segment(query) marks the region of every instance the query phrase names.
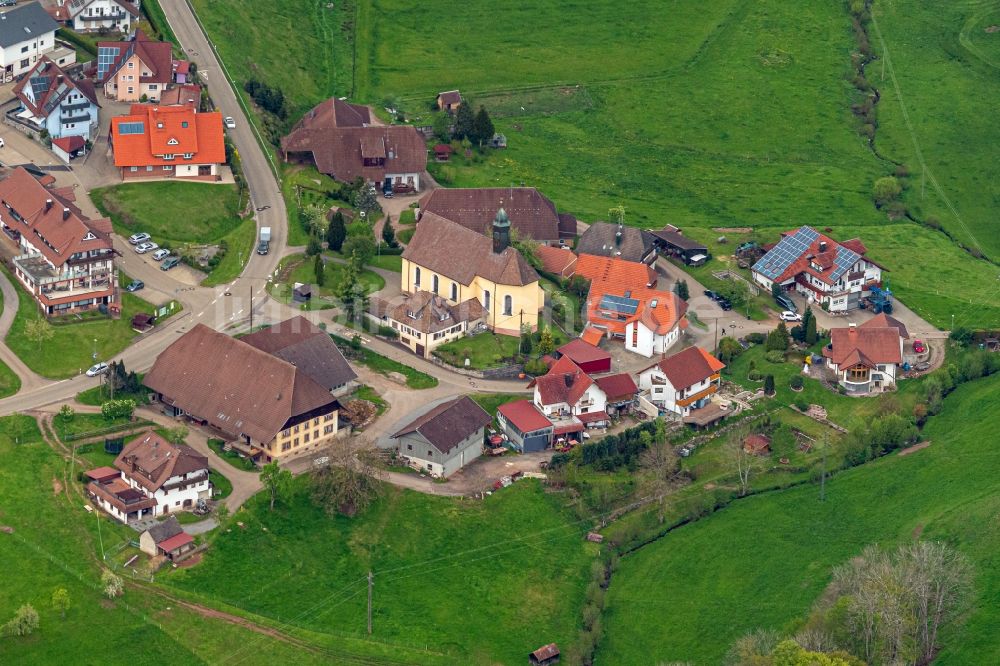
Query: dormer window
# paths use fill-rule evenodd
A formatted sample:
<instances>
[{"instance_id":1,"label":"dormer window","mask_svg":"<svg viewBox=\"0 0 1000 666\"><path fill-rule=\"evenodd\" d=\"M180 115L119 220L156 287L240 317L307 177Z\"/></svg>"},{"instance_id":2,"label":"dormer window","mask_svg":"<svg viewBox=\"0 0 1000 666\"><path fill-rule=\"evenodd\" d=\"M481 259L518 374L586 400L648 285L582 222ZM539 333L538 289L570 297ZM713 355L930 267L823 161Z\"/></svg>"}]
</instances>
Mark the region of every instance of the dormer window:
<instances>
[{"instance_id":1,"label":"dormer window","mask_svg":"<svg viewBox=\"0 0 1000 666\"><path fill-rule=\"evenodd\" d=\"M184 128L188 128L189 126L189 125L188 121L182 121L181 123L181 127Z\"/></svg>"},{"instance_id":2,"label":"dormer window","mask_svg":"<svg viewBox=\"0 0 1000 666\"><path fill-rule=\"evenodd\" d=\"M417 318L414 312L410 310L407 310L407 316L412 319L417 319Z\"/></svg>"},{"instance_id":3,"label":"dormer window","mask_svg":"<svg viewBox=\"0 0 1000 666\"><path fill-rule=\"evenodd\" d=\"M84 241L94 240L97 238L96 237L92 232L88 232L82 239Z\"/></svg>"},{"instance_id":4,"label":"dormer window","mask_svg":"<svg viewBox=\"0 0 1000 666\"><path fill-rule=\"evenodd\" d=\"M184 153L183 156L184 159L189 160L193 158L193 153Z\"/></svg>"},{"instance_id":5,"label":"dormer window","mask_svg":"<svg viewBox=\"0 0 1000 666\"><path fill-rule=\"evenodd\" d=\"M168 160L173 160L175 156L174 154L164 154L161 159Z\"/></svg>"},{"instance_id":6,"label":"dormer window","mask_svg":"<svg viewBox=\"0 0 1000 666\"><path fill-rule=\"evenodd\" d=\"M178 145L179 143L177 139L172 137L168 140L167 144L170 145Z\"/></svg>"}]
</instances>

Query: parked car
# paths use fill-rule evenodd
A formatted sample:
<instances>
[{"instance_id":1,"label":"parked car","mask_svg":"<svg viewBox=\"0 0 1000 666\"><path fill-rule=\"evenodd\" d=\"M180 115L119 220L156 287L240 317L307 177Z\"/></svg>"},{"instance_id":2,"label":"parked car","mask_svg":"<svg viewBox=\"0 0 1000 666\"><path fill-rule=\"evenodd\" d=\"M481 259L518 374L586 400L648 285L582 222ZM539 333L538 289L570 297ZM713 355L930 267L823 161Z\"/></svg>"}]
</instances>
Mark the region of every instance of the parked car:
<instances>
[{"instance_id":1,"label":"parked car","mask_svg":"<svg viewBox=\"0 0 1000 666\"><path fill-rule=\"evenodd\" d=\"M86 376L91 377L95 377L99 375L103 374L107 371L109 367L107 363L101 362L90 367L86 372Z\"/></svg>"},{"instance_id":2,"label":"parked car","mask_svg":"<svg viewBox=\"0 0 1000 666\"><path fill-rule=\"evenodd\" d=\"M802 322L802 316L794 312L787 310L780 313L779 317L782 321L789 322Z\"/></svg>"},{"instance_id":3,"label":"parked car","mask_svg":"<svg viewBox=\"0 0 1000 666\"><path fill-rule=\"evenodd\" d=\"M142 281L136 280L129 283L125 289L129 292L135 292L143 289L145 285Z\"/></svg>"},{"instance_id":4,"label":"parked car","mask_svg":"<svg viewBox=\"0 0 1000 666\"><path fill-rule=\"evenodd\" d=\"M913 344L913 349L915 353L920 354L926 352L926 347L924 343L920 340L916 339Z\"/></svg>"},{"instance_id":5,"label":"parked car","mask_svg":"<svg viewBox=\"0 0 1000 666\"><path fill-rule=\"evenodd\" d=\"M161 266L161 270L166 271L171 269L176 266L181 262L181 258L178 256L170 256L164 260Z\"/></svg>"},{"instance_id":6,"label":"parked car","mask_svg":"<svg viewBox=\"0 0 1000 666\"><path fill-rule=\"evenodd\" d=\"M147 241L140 243L135 247L135 251L139 254L143 254L158 249L159 246L155 243Z\"/></svg>"},{"instance_id":7,"label":"parked car","mask_svg":"<svg viewBox=\"0 0 1000 666\"><path fill-rule=\"evenodd\" d=\"M704 295L714 301L718 300L719 296L720 295L711 290L705 290Z\"/></svg>"},{"instance_id":8,"label":"parked car","mask_svg":"<svg viewBox=\"0 0 1000 666\"><path fill-rule=\"evenodd\" d=\"M782 295L778 295L774 297L775 302L785 310L793 312L796 312L796 307L793 301L789 297Z\"/></svg>"},{"instance_id":9,"label":"parked car","mask_svg":"<svg viewBox=\"0 0 1000 666\"><path fill-rule=\"evenodd\" d=\"M225 127L229 129L235 129L236 125L235 120L231 117L225 117L224 119Z\"/></svg>"},{"instance_id":10,"label":"parked car","mask_svg":"<svg viewBox=\"0 0 1000 666\"><path fill-rule=\"evenodd\" d=\"M730 311L732 308L732 303L727 299L723 297L719 297L718 304L722 310L726 311Z\"/></svg>"},{"instance_id":11,"label":"parked car","mask_svg":"<svg viewBox=\"0 0 1000 666\"><path fill-rule=\"evenodd\" d=\"M137 245L142 242L149 241L152 237L147 233L141 232L132 235L128 238L128 242L133 245Z\"/></svg>"},{"instance_id":12,"label":"parked car","mask_svg":"<svg viewBox=\"0 0 1000 666\"><path fill-rule=\"evenodd\" d=\"M155 251L151 256L155 261L160 261L170 255L170 251L164 248L160 248Z\"/></svg>"}]
</instances>

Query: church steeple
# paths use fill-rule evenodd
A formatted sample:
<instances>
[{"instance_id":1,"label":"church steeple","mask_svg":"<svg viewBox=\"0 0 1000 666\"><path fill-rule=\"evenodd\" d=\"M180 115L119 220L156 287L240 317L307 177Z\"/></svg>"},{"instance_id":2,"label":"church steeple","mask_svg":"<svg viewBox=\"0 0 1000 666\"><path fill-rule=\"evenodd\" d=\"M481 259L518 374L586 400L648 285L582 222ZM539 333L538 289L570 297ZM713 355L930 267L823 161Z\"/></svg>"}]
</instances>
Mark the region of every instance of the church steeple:
<instances>
[{"instance_id":1,"label":"church steeple","mask_svg":"<svg viewBox=\"0 0 1000 666\"><path fill-rule=\"evenodd\" d=\"M501 202L501 206L498 210L492 224L493 228L493 252L498 254L503 252L510 244L510 222Z\"/></svg>"}]
</instances>

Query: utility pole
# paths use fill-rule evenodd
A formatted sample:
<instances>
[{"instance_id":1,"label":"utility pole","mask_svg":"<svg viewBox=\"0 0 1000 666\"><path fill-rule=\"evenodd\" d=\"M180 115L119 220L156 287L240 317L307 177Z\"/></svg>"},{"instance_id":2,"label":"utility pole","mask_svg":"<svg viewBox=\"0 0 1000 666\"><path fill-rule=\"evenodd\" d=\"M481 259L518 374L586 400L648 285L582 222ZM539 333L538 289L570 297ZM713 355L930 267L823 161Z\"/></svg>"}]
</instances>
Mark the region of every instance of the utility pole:
<instances>
[{"instance_id":1,"label":"utility pole","mask_svg":"<svg viewBox=\"0 0 1000 666\"><path fill-rule=\"evenodd\" d=\"M250 295L249 320L249 332L253 334L253 286L250 282L249 291Z\"/></svg>"},{"instance_id":2,"label":"utility pole","mask_svg":"<svg viewBox=\"0 0 1000 666\"><path fill-rule=\"evenodd\" d=\"M104 551L102 534L101 529L100 511L98 508L95 512L95 516L98 524L99 538L102 556L102 560L106 560L105 551Z\"/></svg>"},{"instance_id":3,"label":"utility pole","mask_svg":"<svg viewBox=\"0 0 1000 666\"><path fill-rule=\"evenodd\" d=\"M372 606L373 584L373 574L370 570L368 573L368 600L367 623L367 631L370 636L372 633Z\"/></svg>"}]
</instances>

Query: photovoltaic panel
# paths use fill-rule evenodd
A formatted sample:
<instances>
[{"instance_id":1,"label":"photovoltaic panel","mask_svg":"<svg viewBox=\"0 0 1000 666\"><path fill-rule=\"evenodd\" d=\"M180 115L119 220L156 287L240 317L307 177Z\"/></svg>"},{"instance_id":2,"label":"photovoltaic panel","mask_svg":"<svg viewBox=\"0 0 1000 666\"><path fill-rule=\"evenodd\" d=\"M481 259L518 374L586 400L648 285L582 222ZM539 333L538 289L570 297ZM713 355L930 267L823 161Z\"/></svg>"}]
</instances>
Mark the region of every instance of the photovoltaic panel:
<instances>
[{"instance_id":1,"label":"photovoltaic panel","mask_svg":"<svg viewBox=\"0 0 1000 666\"><path fill-rule=\"evenodd\" d=\"M835 258L835 266L830 276L832 280L836 281L858 261L861 259L861 255L849 249L842 246L838 246Z\"/></svg>"},{"instance_id":2,"label":"photovoltaic panel","mask_svg":"<svg viewBox=\"0 0 1000 666\"><path fill-rule=\"evenodd\" d=\"M125 135L144 134L144 122L127 122L118 124L118 130L120 135Z\"/></svg>"},{"instance_id":3,"label":"photovoltaic panel","mask_svg":"<svg viewBox=\"0 0 1000 666\"><path fill-rule=\"evenodd\" d=\"M606 295L600 300L599 308L627 315L635 314L638 308L639 301L634 299L610 295Z\"/></svg>"},{"instance_id":4,"label":"photovoltaic panel","mask_svg":"<svg viewBox=\"0 0 1000 666\"><path fill-rule=\"evenodd\" d=\"M778 278L789 266L805 253L808 248L819 236L818 232L804 225L794 233L782 238L774 248L766 254L754 265L752 270L771 280Z\"/></svg>"}]
</instances>

